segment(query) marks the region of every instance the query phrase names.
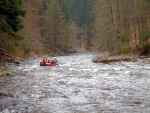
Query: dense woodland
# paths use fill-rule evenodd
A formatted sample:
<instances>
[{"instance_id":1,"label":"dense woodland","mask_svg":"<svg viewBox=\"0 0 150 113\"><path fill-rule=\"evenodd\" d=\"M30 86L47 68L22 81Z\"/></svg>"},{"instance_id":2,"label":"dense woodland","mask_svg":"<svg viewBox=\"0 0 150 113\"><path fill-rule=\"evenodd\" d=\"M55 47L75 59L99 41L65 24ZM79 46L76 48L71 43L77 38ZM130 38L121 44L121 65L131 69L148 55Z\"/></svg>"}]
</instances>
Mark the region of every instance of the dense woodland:
<instances>
[{"instance_id":1,"label":"dense woodland","mask_svg":"<svg viewBox=\"0 0 150 113\"><path fill-rule=\"evenodd\" d=\"M150 54L150 0L110 0L96 0L95 6L94 8L95 16L95 20L94 22L92 31L93 35L93 43L95 47L99 50L106 50L110 52L117 53L125 53L146 54Z\"/></svg>"},{"instance_id":2,"label":"dense woodland","mask_svg":"<svg viewBox=\"0 0 150 113\"><path fill-rule=\"evenodd\" d=\"M5 51L15 56L24 56L28 55L31 56L34 54L39 55L46 54L50 55L57 54L63 54L81 51L108 51L114 54L134 53L137 54L150 54L150 0L98 0L0 0L0 48Z\"/></svg>"}]
</instances>

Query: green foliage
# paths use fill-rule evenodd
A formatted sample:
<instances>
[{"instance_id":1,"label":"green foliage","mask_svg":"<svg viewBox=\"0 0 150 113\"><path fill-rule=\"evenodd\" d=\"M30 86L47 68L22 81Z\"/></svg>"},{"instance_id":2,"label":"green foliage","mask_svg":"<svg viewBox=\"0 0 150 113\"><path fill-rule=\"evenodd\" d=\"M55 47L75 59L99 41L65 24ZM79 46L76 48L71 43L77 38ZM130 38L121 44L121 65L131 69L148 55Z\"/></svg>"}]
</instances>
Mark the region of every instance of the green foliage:
<instances>
[{"instance_id":1,"label":"green foliage","mask_svg":"<svg viewBox=\"0 0 150 113\"><path fill-rule=\"evenodd\" d=\"M146 54L150 54L150 45L148 41L148 40L150 37L150 32L148 30L144 30L140 32L139 40L141 49L141 54L148 55Z\"/></svg>"},{"instance_id":2,"label":"green foliage","mask_svg":"<svg viewBox=\"0 0 150 113\"><path fill-rule=\"evenodd\" d=\"M32 44L29 42L27 43L22 43L20 46L21 50L24 50L25 54L27 54L31 52L31 48L30 50Z\"/></svg>"},{"instance_id":3,"label":"green foliage","mask_svg":"<svg viewBox=\"0 0 150 113\"><path fill-rule=\"evenodd\" d=\"M71 5L72 1L68 0L57 0L60 4L62 7L62 9L65 14L65 18L66 22L70 23L72 18L71 15L72 10L71 9Z\"/></svg>"},{"instance_id":4,"label":"green foliage","mask_svg":"<svg viewBox=\"0 0 150 113\"><path fill-rule=\"evenodd\" d=\"M150 0L145 0L148 5L149 7L150 5Z\"/></svg>"},{"instance_id":5,"label":"green foliage","mask_svg":"<svg viewBox=\"0 0 150 113\"><path fill-rule=\"evenodd\" d=\"M47 30L46 29L42 29L41 32L41 36L46 36Z\"/></svg>"},{"instance_id":6,"label":"green foliage","mask_svg":"<svg viewBox=\"0 0 150 113\"><path fill-rule=\"evenodd\" d=\"M21 19L18 17L23 16L24 16L26 12L26 11L22 9L23 0L1 0L0 3L0 30L3 32L16 32L23 28L23 25L21 23Z\"/></svg>"},{"instance_id":7,"label":"green foliage","mask_svg":"<svg viewBox=\"0 0 150 113\"><path fill-rule=\"evenodd\" d=\"M39 15L42 16L45 14L45 8L43 4L39 6Z\"/></svg>"},{"instance_id":8,"label":"green foliage","mask_svg":"<svg viewBox=\"0 0 150 113\"><path fill-rule=\"evenodd\" d=\"M24 47L24 50L26 54L30 53L31 51L29 47Z\"/></svg>"},{"instance_id":9,"label":"green foliage","mask_svg":"<svg viewBox=\"0 0 150 113\"><path fill-rule=\"evenodd\" d=\"M82 31L81 31L83 35L82 37L81 37L83 41L82 42L82 46L84 42L85 44L86 42L85 46L86 44L86 49L90 47L91 45L90 41L91 39L91 30L93 25L94 17L93 12L93 8L95 0L57 0L60 4L61 8L62 6L62 11L64 12L65 16L65 21L68 22L66 23L71 25L71 23L75 22L76 25L82 29ZM84 46L83 47L84 49Z\"/></svg>"},{"instance_id":10,"label":"green foliage","mask_svg":"<svg viewBox=\"0 0 150 113\"><path fill-rule=\"evenodd\" d=\"M130 41L130 37L129 34L126 33L122 35L121 40L122 43L126 43Z\"/></svg>"},{"instance_id":11,"label":"green foliage","mask_svg":"<svg viewBox=\"0 0 150 113\"><path fill-rule=\"evenodd\" d=\"M85 26L86 24L87 27L91 27L93 22L93 16L91 12L92 12L93 5L94 1L92 0L81 0L83 1L79 0L75 0L79 3L77 4L78 6L76 7L80 7L79 8L76 13L76 17L78 18L75 18L77 22L77 25L81 26Z\"/></svg>"},{"instance_id":12,"label":"green foliage","mask_svg":"<svg viewBox=\"0 0 150 113\"><path fill-rule=\"evenodd\" d=\"M147 42L148 38L150 38L150 32L149 31L145 29L146 30L141 31L139 37L139 39L140 43Z\"/></svg>"},{"instance_id":13,"label":"green foliage","mask_svg":"<svg viewBox=\"0 0 150 113\"><path fill-rule=\"evenodd\" d=\"M130 47L128 46L124 47L121 48L121 53L124 54L130 53L131 51Z\"/></svg>"},{"instance_id":14,"label":"green foliage","mask_svg":"<svg viewBox=\"0 0 150 113\"><path fill-rule=\"evenodd\" d=\"M46 25L44 19L40 19L39 23L40 27L42 27Z\"/></svg>"},{"instance_id":15,"label":"green foliage","mask_svg":"<svg viewBox=\"0 0 150 113\"><path fill-rule=\"evenodd\" d=\"M141 54L146 55L150 55L150 44L147 43L147 44L143 46L141 53Z\"/></svg>"},{"instance_id":16,"label":"green foliage","mask_svg":"<svg viewBox=\"0 0 150 113\"><path fill-rule=\"evenodd\" d=\"M0 36L0 48L6 49L5 50L10 52L13 51L13 52L16 51L16 47L20 45L20 41L15 39L16 38L8 35L4 36Z\"/></svg>"},{"instance_id":17,"label":"green foliage","mask_svg":"<svg viewBox=\"0 0 150 113\"><path fill-rule=\"evenodd\" d=\"M46 10L48 9L48 5L50 1L51 0L43 0L42 3L41 5L40 3L39 10L39 15L42 16L44 15Z\"/></svg>"},{"instance_id":18,"label":"green foliage","mask_svg":"<svg viewBox=\"0 0 150 113\"><path fill-rule=\"evenodd\" d=\"M46 36L47 31L46 27L46 23L44 19L40 19L39 24L39 25L41 29L41 36Z\"/></svg>"},{"instance_id":19,"label":"green foliage","mask_svg":"<svg viewBox=\"0 0 150 113\"><path fill-rule=\"evenodd\" d=\"M89 27L91 27L93 20L93 16L91 12L92 12L92 11L94 0L56 0L61 4L62 8L65 13L65 18L67 22L75 21L76 22L78 26L84 27L86 25Z\"/></svg>"},{"instance_id":20,"label":"green foliage","mask_svg":"<svg viewBox=\"0 0 150 113\"><path fill-rule=\"evenodd\" d=\"M45 14L45 11L44 11L42 6L40 6L39 9L39 15L41 16Z\"/></svg>"}]
</instances>

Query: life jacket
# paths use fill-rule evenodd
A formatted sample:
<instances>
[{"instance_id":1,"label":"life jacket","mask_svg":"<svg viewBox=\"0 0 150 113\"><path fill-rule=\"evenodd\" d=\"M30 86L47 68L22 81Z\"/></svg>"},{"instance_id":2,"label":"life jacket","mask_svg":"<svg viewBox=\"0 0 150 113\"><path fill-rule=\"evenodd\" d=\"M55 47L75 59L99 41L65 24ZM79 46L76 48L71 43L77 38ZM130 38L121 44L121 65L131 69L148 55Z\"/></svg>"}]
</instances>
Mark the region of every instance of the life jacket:
<instances>
[{"instance_id":1,"label":"life jacket","mask_svg":"<svg viewBox=\"0 0 150 113\"><path fill-rule=\"evenodd\" d=\"M43 60L43 63L47 63L47 59L45 57Z\"/></svg>"},{"instance_id":2,"label":"life jacket","mask_svg":"<svg viewBox=\"0 0 150 113\"><path fill-rule=\"evenodd\" d=\"M49 59L47 59L47 62L50 63L52 61Z\"/></svg>"},{"instance_id":3,"label":"life jacket","mask_svg":"<svg viewBox=\"0 0 150 113\"><path fill-rule=\"evenodd\" d=\"M51 59L51 63L53 64L56 63L55 59Z\"/></svg>"}]
</instances>

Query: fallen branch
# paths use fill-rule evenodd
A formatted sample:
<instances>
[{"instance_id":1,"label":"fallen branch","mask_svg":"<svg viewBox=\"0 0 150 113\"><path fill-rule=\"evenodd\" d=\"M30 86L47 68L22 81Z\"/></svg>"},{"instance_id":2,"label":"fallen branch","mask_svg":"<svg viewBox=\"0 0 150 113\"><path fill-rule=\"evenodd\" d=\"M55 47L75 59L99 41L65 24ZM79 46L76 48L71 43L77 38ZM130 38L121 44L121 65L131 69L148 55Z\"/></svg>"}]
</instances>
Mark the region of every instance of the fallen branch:
<instances>
[{"instance_id":1,"label":"fallen branch","mask_svg":"<svg viewBox=\"0 0 150 113\"><path fill-rule=\"evenodd\" d=\"M104 57L106 58L102 57L98 57L93 60L94 63L110 63L114 62L127 61L136 61L137 57L124 57L118 56L120 57L117 56L115 57Z\"/></svg>"}]
</instances>

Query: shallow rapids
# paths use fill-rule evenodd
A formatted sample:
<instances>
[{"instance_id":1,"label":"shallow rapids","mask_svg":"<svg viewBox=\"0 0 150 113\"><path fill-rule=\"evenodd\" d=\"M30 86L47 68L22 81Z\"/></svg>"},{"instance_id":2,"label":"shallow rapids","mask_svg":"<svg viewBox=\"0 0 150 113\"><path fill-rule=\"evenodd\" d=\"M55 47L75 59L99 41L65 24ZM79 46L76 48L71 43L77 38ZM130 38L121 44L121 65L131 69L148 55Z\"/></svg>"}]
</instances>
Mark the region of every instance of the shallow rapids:
<instances>
[{"instance_id":1,"label":"shallow rapids","mask_svg":"<svg viewBox=\"0 0 150 113\"><path fill-rule=\"evenodd\" d=\"M0 94L4 94L0 98L0 112L3 113L61 113L150 113L150 64L146 63L141 59L135 62L118 62L107 64L96 64L92 62L93 57L97 54L74 54L76 55L65 56L61 56L57 57L61 65L53 67L48 66L44 67L39 65L39 62L43 59L41 58L33 60L29 60L21 63L20 66L14 66L9 69L15 73L13 76L0 76Z\"/></svg>"}]
</instances>

